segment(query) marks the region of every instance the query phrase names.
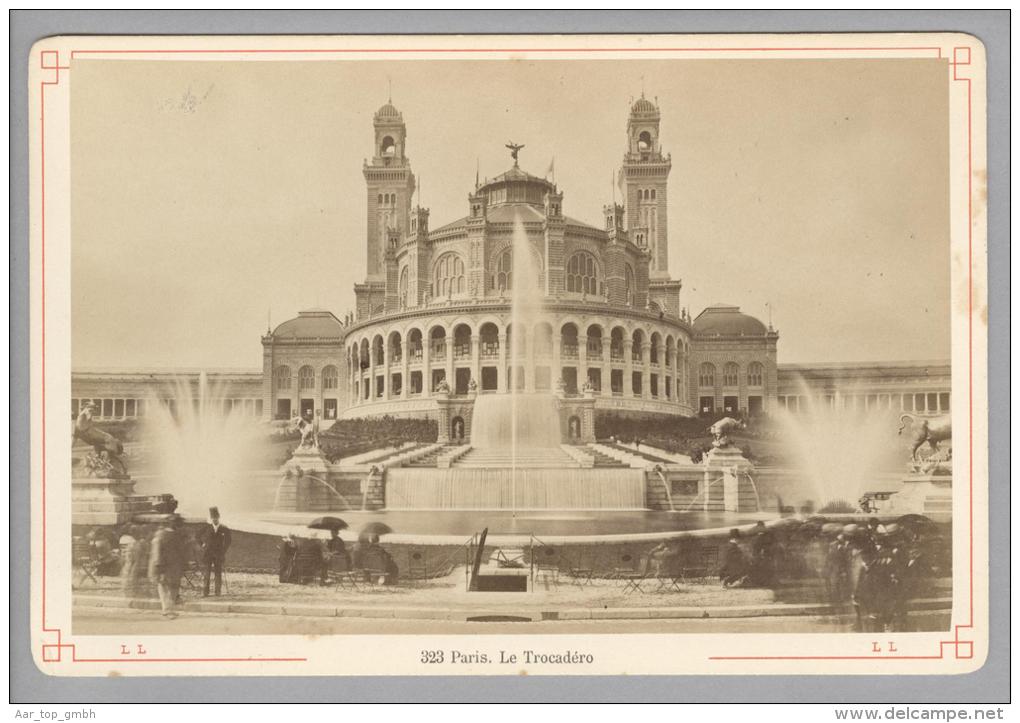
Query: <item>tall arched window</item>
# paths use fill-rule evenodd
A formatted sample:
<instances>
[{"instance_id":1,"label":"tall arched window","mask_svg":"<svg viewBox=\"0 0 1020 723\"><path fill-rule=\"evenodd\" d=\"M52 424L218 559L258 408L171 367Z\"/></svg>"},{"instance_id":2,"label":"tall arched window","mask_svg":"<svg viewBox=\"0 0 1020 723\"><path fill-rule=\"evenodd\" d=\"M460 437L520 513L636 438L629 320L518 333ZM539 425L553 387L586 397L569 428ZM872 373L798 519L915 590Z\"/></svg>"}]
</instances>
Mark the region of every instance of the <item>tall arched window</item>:
<instances>
[{"instance_id":1,"label":"tall arched window","mask_svg":"<svg viewBox=\"0 0 1020 723\"><path fill-rule=\"evenodd\" d=\"M291 389L292 377L290 366L283 365L276 368L274 372L275 385L276 389L280 390Z\"/></svg>"},{"instance_id":2,"label":"tall arched window","mask_svg":"<svg viewBox=\"0 0 1020 723\"><path fill-rule=\"evenodd\" d=\"M594 257L589 252L581 251L572 255L567 263L566 272L566 291L572 293L582 293L590 295L601 295L602 291L600 282L598 265Z\"/></svg>"},{"instance_id":3,"label":"tall arched window","mask_svg":"<svg viewBox=\"0 0 1020 723\"><path fill-rule=\"evenodd\" d=\"M337 366L329 365L322 369L322 385L324 390L333 390L339 388L339 372Z\"/></svg>"},{"instance_id":4,"label":"tall arched window","mask_svg":"<svg viewBox=\"0 0 1020 723\"><path fill-rule=\"evenodd\" d=\"M436 296L440 298L462 294L465 290L465 277L464 264L459 255L455 253L447 253L440 257L436 263L434 288Z\"/></svg>"},{"instance_id":5,"label":"tall arched window","mask_svg":"<svg viewBox=\"0 0 1020 723\"><path fill-rule=\"evenodd\" d=\"M632 269L629 265L625 265L625 298L627 303L632 305L634 302L634 274Z\"/></svg>"},{"instance_id":6,"label":"tall arched window","mask_svg":"<svg viewBox=\"0 0 1020 723\"><path fill-rule=\"evenodd\" d=\"M748 368L748 378L747 380L748 386L763 386L763 365L758 362L752 362Z\"/></svg>"},{"instance_id":7,"label":"tall arched window","mask_svg":"<svg viewBox=\"0 0 1020 723\"><path fill-rule=\"evenodd\" d=\"M315 376L314 369L310 366L301 366L298 373L299 389L304 390L313 389L315 385Z\"/></svg>"},{"instance_id":8,"label":"tall arched window","mask_svg":"<svg viewBox=\"0 0 1020 723\"><path fill-rule=\"evenodd\" d=\"M497 262L493 279L493 288L499 291L508 291L512 290L512 271L513 261L512 250L508 249L502 253Z\"/></svg>"},{"instance_id":9,"label":"tall arched window","mask_svg":"<svg viewBox=\"0 0 1020 723\"><path fill-rule=\"evenodd\" d=\"M724 365L723 380L724 386L732 387L739 385L739 366L734 362L729 362Z\"/></svg>"},{"instance_id":10,"label":"tall arched window","mask_svg":"<svg viewBox=\"0 0 1020 723\"><path fill-rule=\"evenodd\" d=\"M406 265L401 271L399 280L398 295L399 307L402 309L407 307L408 297L409 273Z\"/></svg>"},{"instance_id":11,"label":"tall arched window","mask_svg":"<svg viewBox=\"0 0 1020 723\"><path fill-rule=\"evenodd\" d=\"M715 383L715 367L710 363L705 362L700 366L699 375L699 386L704 387L714 387Z\"/></svg>"}]
</instances>

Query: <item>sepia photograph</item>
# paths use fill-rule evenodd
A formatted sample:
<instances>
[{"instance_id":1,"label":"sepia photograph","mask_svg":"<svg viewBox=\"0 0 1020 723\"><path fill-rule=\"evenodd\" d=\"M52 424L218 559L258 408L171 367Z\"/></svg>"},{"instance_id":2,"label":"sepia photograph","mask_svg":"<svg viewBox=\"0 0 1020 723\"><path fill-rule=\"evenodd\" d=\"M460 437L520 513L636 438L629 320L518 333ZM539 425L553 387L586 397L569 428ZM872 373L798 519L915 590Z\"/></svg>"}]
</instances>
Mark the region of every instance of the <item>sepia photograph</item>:
<instances>
[{"instance_id":1,"label":"sepia photograph","mask_svg":"<svg viewBox=\"0 0 1020 723\"><path fill-rule=\"evenodd\" d=\"M158 674L443 674L756 672L955 673L980 667L987 641L987 474L983 199L983 48L970 35L816 36L52 38L35 49L40 127L33 129L37 358L32 397L45 440L34 461L33 583L40 665L59 675ZM128 663L148 655L161 659L143 670Z\"/></svg>"}]
</instances>

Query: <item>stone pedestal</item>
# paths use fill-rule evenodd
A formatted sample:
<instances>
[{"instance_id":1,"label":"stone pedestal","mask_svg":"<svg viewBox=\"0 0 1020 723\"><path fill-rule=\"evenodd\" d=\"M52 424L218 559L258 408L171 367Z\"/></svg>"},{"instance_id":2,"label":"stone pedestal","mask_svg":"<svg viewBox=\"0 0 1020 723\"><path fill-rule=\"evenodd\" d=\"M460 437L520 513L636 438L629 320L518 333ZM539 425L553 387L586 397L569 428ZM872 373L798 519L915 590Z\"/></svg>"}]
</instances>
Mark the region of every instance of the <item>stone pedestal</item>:
<instances>
[{"instance_id":1,"label":"stone pedestal","mask_svg":"<svg viewBox=\"0 0 1020 723\"><path fill-rule=\"evenodd\" d=\"M120 525L131 521L134 515L152 511L152 501L150 497L133 495L135 483L128 475L111 475L101 477L73 477L72 482L72 524L85 526L106 525Z\"/></svg>"},{"instance_id":2,"label":"stone pedestal","mask_svg":"<svg viewBox=\"0 0 1020 723\"><path fill-rule=\"evenodd\" d=\"M931 517L951 517L952 507L952 472L949 464L939 465L928 471L911 471L902 480L903 485L902 489L890 497L887 510L896 514L919 514Z\"/></svg>"},{"instance_id":3,"label":"stone pedestal","mask_svg":"<svg viewBox=\"0 0 1020 723\"><path fill-rule=\"evenodd\" d=\"M756 507L753 490L751 490L751 499L747 500L747 495L742 487L742 479L745 487L749 484L746 479L753 467L752 463L744 457L741 451L735 446L729 445L714 448L707 453L704 464L705 468L703 486L703 502L706 512L713 507L713 503L717 503L720 495L718 488L721 487L722 506L724 511L735 512L754 511ZM722 481L717 483L721 475Z\"/></svg>"},{"instance_id":4,"label":"stone pedestal","mask_svg":"<svg viewBox=\"0 0 1020 723\"><path fill-rule=\"evenodd\" d=\"M311 499L316 495L326 494L332 496L331 492L325 488L328 484L329 462L318 448L299 447L290 458L281 466L280 471L284 478L281 483L277 496L277 509L306 511L312 508Z\"/></svg>"},{"instance_id":5,"label":"stone pedestal","mask_svg":"<svg viewBox=\"0 0 1020 723\"><path fill-rule=\"evenodd\" d=\"M434 394L437 407L437 415L438 431L437 442L441 444L449 444L451 440L451 418L450 407L451 403L449 391L438 391Z\"/></svg>"}]
</instances>

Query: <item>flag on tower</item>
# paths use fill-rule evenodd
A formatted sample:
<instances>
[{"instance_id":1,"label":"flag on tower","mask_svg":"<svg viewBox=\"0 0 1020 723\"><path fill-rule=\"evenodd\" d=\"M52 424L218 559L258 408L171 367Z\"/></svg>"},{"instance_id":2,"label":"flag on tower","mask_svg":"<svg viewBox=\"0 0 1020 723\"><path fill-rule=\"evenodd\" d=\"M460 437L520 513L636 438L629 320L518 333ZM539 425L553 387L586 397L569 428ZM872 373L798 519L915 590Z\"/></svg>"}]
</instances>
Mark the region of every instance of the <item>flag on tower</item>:
<instances>
[{"instance_id":1,"label":"flag on tower","mask_svg":"<svg viewBox=\"0 0 1020 723\"><path fill-rule=\"evenodd\" d=\"M548 168L545 174L546 179L552 178L553 183L555 183L555 156L553 156Z\"/></svg>"}]
</instances>

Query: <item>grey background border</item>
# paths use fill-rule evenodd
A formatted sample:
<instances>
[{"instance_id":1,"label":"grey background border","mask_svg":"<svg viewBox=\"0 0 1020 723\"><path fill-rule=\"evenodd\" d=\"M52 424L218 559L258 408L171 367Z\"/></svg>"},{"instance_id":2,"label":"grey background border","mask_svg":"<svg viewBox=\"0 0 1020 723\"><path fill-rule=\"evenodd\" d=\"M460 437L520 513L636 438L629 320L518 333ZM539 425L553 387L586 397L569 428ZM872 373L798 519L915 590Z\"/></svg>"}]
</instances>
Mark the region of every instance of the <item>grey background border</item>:
<instances>
[{"instance_id":1,"label":"grey background border","mask_svg":"<svg viewBox=\"0 0 1020 723\"><path fill-rule=\"evenodd\" d=\"M293 11L11 11L10 16L11 160L10 233L11 455L10 482L10 698L12 702L409 702L794 702L869 703L1007 702L1009 698L1009 327L1009 11ZM29 509L28 303L28 153L27 64L30 47L37 39L58 34L211 34L474 33L857 32L862 31L952 31L972 33L986 44L988 63L989 262L990 544L990 651L986 665L976 673L959 676L844 676L809 681L795 676L685 676L681 677L377 678L200 678L76 679L45 676L34 666L29 647L28 566L13 561L29 559L29 519L12 511Z\"/></svg>"}]
</instances>

